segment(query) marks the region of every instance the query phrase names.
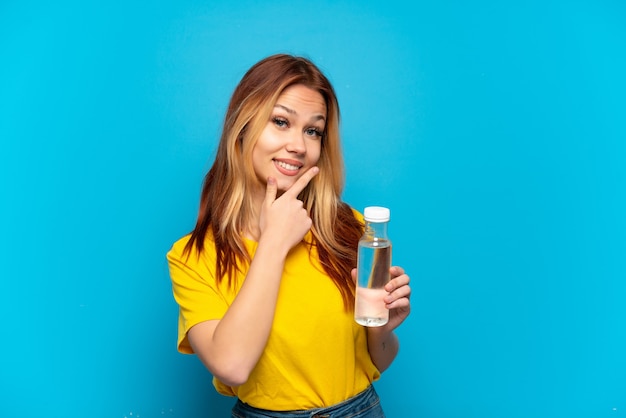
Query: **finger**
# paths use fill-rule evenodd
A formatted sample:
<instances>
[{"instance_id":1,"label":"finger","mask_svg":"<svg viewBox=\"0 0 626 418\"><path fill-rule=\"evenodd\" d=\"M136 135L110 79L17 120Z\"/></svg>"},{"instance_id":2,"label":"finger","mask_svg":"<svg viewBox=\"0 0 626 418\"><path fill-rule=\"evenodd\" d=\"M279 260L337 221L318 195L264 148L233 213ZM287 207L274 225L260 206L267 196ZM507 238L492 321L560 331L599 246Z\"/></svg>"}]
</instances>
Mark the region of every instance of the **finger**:
<instances>
[{"instance_id":1,"label":"finger","mask_svg":"<svg viewBox=\"0 0 626 418\"><path fill-rule=\"evenodd\" d=\"M305 172L285 193L286 195L290 195L294 198L298 196L303 189L307 186L313 177L318 174L319 168L315 166Z\"/></svg>"},{"instance_id":2,"label":"finger","mask_svg":"<svg viewBox=\"0 0 626 418\"><path fill-rule=\"evenodd\" d=\"M390 293L384 297L384 301L387 303L391 303L396 300L403 299L403 298L410 299L411 291L411 290L410 286L406 285L399 288Z\"/></svg>"},{"instance_id":3,"label":"finger","mask_svg":"<svg viewBox=\"0 0 626 418\"><path fill-rule=\"evenodd\" d=\"M266 187L265 204L270 205L275 201L277 193L277 184L276 179L272 177L268 177Z\"/></svg>"},{"instance_id":4,"label":"finger","mask_svg":"<svg viewBox=\"0 0 626 418\"><path fill-rule=\"evenodd\" d=\"M396 277L389 281L385 286L385 290L388 292L392 292L396 289L409 284L410 283L410 279L408 275L404 274L401 275Z\"/></svg>"},{"instance_id":5,"label":"finger","mask_svg":"<svg viewBox=\"0 0 626 418\"><path fill-rule=\"evenodd\" d=\"M400 309L404 310L407 314L407 316L410 311L410 300L407 298L403 298L395 300L394 301L390 303L386 303L386 307L389 309Z\"/></svg>"},{"instance_id":6,"label":"finger","mask_svg":"<svg viewBox=\"0 0 626 418\"><path fill-rule=\"evenodd\" d=\"M395 277L405 274L405 272L403 268L398 266L392 266L390 269L390 271L391 275Z\"/></svg>"}]
</instances>

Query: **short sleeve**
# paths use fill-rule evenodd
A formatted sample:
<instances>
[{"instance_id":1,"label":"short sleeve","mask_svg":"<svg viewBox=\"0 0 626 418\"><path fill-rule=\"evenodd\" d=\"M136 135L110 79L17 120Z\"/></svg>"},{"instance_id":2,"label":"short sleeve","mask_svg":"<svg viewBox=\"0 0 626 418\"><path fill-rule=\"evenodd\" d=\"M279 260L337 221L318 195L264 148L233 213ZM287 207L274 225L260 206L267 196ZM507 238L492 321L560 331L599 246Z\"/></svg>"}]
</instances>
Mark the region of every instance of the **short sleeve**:
<instances>
[{"instance_id":1,"label":"short sleeve","mask_svg":"<svg viewBox=\"0 0 626 418\"><path fill-rule=\"evenodd\" d=\"M205 248L200 257L195 249L189 252L184 252L184 248L189 239L188 235L175 243L167 254L169 268L174 298L179 307L178 332L177 348L181 353L192 354L193 350L190 345L187 336L189 329L199 323L209 320L222 319L229 305L216 282L215 277L215 260L213 247Z\"/></svg>"}]
</instances>

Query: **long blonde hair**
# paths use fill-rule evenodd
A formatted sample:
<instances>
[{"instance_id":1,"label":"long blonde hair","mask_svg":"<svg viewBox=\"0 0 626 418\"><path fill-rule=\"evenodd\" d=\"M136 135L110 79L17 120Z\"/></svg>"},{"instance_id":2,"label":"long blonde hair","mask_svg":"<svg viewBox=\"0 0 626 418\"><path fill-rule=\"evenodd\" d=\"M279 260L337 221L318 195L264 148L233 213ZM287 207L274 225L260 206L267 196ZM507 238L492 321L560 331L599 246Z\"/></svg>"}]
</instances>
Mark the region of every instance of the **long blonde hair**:
<instances>
[{"instance_id":1,"label":"long blonde hair","mask_svg":"<svg viewBox=\"0 0 626 418\"><path fill-rule=\"evenodd\" d=\"M321 153L317 165L320 169L319 173L299 195L313 220L312 232L313 238L311 245L316 246L322 266L341 292L346 309L353 308L354 285L349 272L356 264L356 248L363 226L355 217L350 207L341 200L345 177L339 130L340 113L336 95L331 84L324 74L308 59L284 54L278 54L266 58L253 65L243 77L233 93L225 118L221 138L213 165L204 179L197 222L186 247L188 254L194 245L199 253L203 252L206 236L210 229L215 245L217 257L216 280L220 281L226 276L230 283L235 272L251 262L242 235L255 217L252 195L259 182L252 166L252 152L261 133L270 119L275 103L283 91L290 86L300 84L319 92L326 102L327 112L326 124L322 139Z\"/></svg>"}]
</instances>

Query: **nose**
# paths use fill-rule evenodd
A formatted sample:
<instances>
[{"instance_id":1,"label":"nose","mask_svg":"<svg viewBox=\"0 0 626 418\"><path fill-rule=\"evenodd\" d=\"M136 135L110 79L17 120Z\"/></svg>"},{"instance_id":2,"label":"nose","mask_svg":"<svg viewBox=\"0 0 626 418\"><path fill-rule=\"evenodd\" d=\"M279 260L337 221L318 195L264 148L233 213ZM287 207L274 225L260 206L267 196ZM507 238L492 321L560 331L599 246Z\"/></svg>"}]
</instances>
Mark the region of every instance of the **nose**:
<instances>
[{"instance_id":1,"label":"nose","mask_svg":"<svg viewBox=\"0 0 626 418\"><path fill-rule=\"evenodd\" d=\"M294 130L289 136L286 146L287 151L298 155L302 155L306 153L306 146L303 133L298 131Z\"/></svg>"}]
</instances>

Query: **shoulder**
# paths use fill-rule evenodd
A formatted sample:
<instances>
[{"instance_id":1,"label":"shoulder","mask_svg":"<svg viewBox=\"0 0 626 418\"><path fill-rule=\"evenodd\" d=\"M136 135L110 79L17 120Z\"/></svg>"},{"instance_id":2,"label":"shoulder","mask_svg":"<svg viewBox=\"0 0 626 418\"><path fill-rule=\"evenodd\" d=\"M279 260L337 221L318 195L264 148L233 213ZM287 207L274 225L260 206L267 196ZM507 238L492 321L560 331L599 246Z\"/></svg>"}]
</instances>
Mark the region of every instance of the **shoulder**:
<instances>
[{"instance_id":1,"label":"shoulder","mask_svg":"<svg viewBox=\"0 0 626 418\"><path fill-rule=\"evenodd\" d=\"M350 207L351 210L354 217L360 222L364 222L364 219L363 214L354 208L352 207Z\"/></svg>"},{"instance_id":2,"label":"shoulder","mask_svg":"<svg viewBox=\"0 0 626 418\"><path fill-rule=\"evenodd\" d=\"M344 202L339 205L338 211L339 219L343 219L344 221L348 219L352 219L357 221L358 223L363 224L364 222L364 218L361 212L356 209L350 205Z\"/></svg>"},{"instance_id":3,"label":"shoulder","mask_svg":"<svg viewBox=\"0 0 626 418\"><path fill-rule=\"evenodd\" d=\"M167 253L167 257L169 260L186 258L193 258L197 259L200 255L196 245L194 245L189 248L191 238L191 234L187 234L175 241ZM214 252L214 243L212 234L208 233L204 241L203 253L210 252Z\"/></svg>"},{"instance_id":4,"label":"shoulder","mask_svg":"<svg viewBox=\"0 0 626 418\"><path fill-rule=\"evenodd\" d=\"M173 244L171 248L171 251L176 251L176 250L180 251L186 246L189 241L191 237L191 233L186 235L176 240Z\"/></svg>"},{"instance_id":5,"label":"shoulder","mask_svg":"<svg viewBox=\"0 0 626 418\"><path fill-rule=\"evenodd\" d=\"M216 255L215 247L212 238L211 241L205 238L203 250L199 251L196 245L191 240L191 234L184 236L173 243L166 256L171 278L174 284L189 288L191 283L202 283L206 286L215 275Z\"/></svg>"},{"instance_id":6,"label":"shoulder","mask_svg":"<svg viewBox=\"0 0 626 418\"><path fill-rule=\"evenodd\" d=\"M185 247L186 247L191 237L191 234L187 234L174 242L171 247L167 253L167 258L170 259L177 258L181 258L185 251Z\"/></svg>"}]
</instances>

